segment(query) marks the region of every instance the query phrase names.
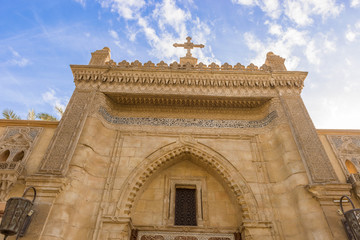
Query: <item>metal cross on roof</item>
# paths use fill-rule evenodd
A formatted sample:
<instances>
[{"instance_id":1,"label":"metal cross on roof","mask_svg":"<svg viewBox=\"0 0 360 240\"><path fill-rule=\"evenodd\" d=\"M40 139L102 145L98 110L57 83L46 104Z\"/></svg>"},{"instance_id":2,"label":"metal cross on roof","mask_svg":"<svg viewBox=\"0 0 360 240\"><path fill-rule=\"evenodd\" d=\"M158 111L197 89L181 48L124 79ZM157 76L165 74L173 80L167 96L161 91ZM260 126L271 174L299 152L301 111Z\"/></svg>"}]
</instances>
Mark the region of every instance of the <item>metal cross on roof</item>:
<instances>
[{"instance_id":1,"label":"metal cross on roof","mask_svg":"<svg viewBox=\"0 0 360 240\"><path fill-rule=\"evenodd\" d=\"M173 46L176 47L183 47L188 50L187 51L186 57L187 57L191 58L192 56L192 55L190 51L192 49L195 47L202 48L204 48L204 45L202 44L195 44L189 41L193 38L189 37L186 38L187 40L188 41L183 44L174 43Z\"/></svg>"}]
</instances>

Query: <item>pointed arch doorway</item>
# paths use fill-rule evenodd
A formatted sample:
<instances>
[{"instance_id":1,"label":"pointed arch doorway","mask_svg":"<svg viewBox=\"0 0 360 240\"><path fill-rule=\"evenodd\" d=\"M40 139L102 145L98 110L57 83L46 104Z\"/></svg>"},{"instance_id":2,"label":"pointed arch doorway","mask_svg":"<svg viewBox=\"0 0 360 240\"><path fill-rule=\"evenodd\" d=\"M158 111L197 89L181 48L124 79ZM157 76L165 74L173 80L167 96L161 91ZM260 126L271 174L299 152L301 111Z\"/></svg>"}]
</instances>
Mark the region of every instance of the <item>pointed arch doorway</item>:
<instances>
[{"instance_id":1,"label":"pointed arch doorway","mask_svg":"<svg viewBox=\"0 0 360 240\"><path fill-rule=\"evenodd\" d=\"M205 146L195 143L178 142L160 149L149 156L141 167L143 173L134 174L133 181L138 175L143 183L137 183L136 186L141 186L139 191L128 195L133 197L129 201L129 214L135 229L139 232L132 239L146 240L155 239L189 240L204 239L214 239L231 240L240 239L239 233L243 220L249 217L248 211L256 206L256 201L251 202L252 194L241 177L235 174L230 163L217 153L213 151L204 151ZM181 210L177 212L177 208L181 201L187 202L186 210L191 212L187 215L195 218L189 222L180 222L176 220L181 217ZM244 197L249 197L251 203L248 207ZM177 196L182 192L187 192L183 198ZM186 200L190 197L193 201Z\"/></svg>"}]
</instances>

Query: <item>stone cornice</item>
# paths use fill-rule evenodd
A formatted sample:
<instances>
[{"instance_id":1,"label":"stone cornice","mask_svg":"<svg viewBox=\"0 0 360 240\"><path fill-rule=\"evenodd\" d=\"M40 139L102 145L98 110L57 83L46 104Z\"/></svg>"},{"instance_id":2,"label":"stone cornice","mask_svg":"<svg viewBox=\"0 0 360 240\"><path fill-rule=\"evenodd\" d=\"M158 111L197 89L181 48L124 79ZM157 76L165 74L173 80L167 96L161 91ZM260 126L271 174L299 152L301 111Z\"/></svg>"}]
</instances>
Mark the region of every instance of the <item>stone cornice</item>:
<instances>
[{"instance_id":1,"label":"stone cornice","mask_svg":"<svg viewBox=\"0 0 360 240\"><path fill-rule=\"evenodd\" d=\"M13 126L21 126L38 127L51 128L55 128L58 126L59 122L60 121L53 121L35 120L14 120L0 119L0 127Z\"/></svg>"},{"instance_id":2,"label":"stone cornice","mask_svg":"<svg viewBox=\"0 0 360 240\"><path fill-rule=\"evenodd\" d=\"M165 90L170 91L178 91L180 87L184 94L187 89L202 89L203 93L219 91L218 95L234 95L239 94L239 90L254 90L258 89L263 91L260 95L264 95L264 92L273 91L271 95L274 95L274 88L282 92L300 94L303 87L304 80L307 76L307 72L289 71L280 71L274 72L255 69L233 69L217 68L204 70L200 68L189 68L153 67L147 67L134 64L122 67L118 65L114 66L108 65L98 66L80 65L71 65L75 83L78 88L95 88L105 92L117 92L119 86L125 86L132 89L121 88L130 92L137 92L146 86L148 91L154 89L160 92Z\"/></svg>"},{"instance_id":3,"label":"stone cornice","mask_svg":"<svg viewBox=\"0 0 360 240\"><path fill-rule=\"evenodd\" d=\"M351 184L347 184L347 183L343 184L339 183L331 183L329 184L311 184L306 186L307 190L319 201L321 205L335 205L339 204L339 202L340 198L344 195L350 195L350 191L352 187Z\"/></svg>"}]
</instances>

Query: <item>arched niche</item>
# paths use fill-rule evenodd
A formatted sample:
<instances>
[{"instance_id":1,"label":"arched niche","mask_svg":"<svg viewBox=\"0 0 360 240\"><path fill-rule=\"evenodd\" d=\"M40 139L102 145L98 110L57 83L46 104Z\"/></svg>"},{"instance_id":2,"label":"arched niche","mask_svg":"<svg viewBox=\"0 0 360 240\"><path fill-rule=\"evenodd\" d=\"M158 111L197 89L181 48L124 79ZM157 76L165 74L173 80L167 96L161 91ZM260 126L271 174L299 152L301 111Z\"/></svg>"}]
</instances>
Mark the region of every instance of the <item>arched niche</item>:
<instances>
[{"instance_id":1,"label":"arched niche","mask_svg":"<svg viewBox=\"0 0 360 240\"><path fill-rule=\"evenodd\" d=\"M347 160L346 159L345 164L347 169L350 174L356 174L358 172L355 166L351 161Z\"/></svg>"},{"instance_id":2,"label":"arched niche","mask_svg":"<svg viewBox=\"0 0 360 240\"><path fill-rule=\"evenodd\" d=\"M6 162L10 154L10 151L8 150L3 151L0 155L0 162Z\"/></svg>"},{"instance_id":3,"label":"arched niche","mask_svg":"<svg viewBox=\"0 0 360 240\"><path fill-rule=\"evenodd\" d=\"M19 161L23 160L25 154L24 151L21 151L17 153L12 160L14 162L21 162Z\"/></svg>"},{"instance_id":4,"label":"arched niche","mask_svg":"<svg viewBox=\"0 0 360 240\"><path fill-rule=\"evenodd\" d=\"M183 226L175 224L175 198L177 189L189 188L195 192L196 196L196 207L192 209L196 214L196 224L190 228L221 229L236 232L240 225L242 220L242 213L239 205L237 204L235 196L224 187L218 177L214 176L212 172L205 169L203 165L197 161L189 154L181 154L169 165L156 173L145 185L134 203L134 206L131 212L132 223L136 226L153 226L164 227L170 230Z\"/></svg>"},{"instance_id":5,"label":"arched niche","mask_svg":"<svg viewBox=\"0 0 360 240\"><path fill-rule=\"evenodd\" d=\"M258 205L254 195L244 179L236 168L225 158L220 154L209 147L192 140L184 139L180 140L165 146L153 152L141 162L129 176L126 180L128 184L122 188L120 198L117 204L115 216L119 216L130 217L132 214L134 203L139 197L146 187L157 174L159 172L179 162L182 156L186 155L190 161L200 166L207 171L219 181L232 196L241 210L243 221L257 221L259 217Z\"/></svg>"}]
</instances>

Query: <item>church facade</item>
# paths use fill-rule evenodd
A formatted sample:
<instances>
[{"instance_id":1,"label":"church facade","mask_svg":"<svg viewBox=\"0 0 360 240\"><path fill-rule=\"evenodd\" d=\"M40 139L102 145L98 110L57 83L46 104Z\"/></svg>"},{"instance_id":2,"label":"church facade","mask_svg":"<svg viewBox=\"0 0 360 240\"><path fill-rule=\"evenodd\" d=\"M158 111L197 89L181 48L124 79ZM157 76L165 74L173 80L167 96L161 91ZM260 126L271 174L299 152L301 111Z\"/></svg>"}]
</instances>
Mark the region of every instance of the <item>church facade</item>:
<instances>
[{"instance_id":1,"label":"church facade","mask_svg":"<svg viewBox=\"0 0 360 240\"><path fill-rule=\"evenodd\" d=\"M307 112L300 95L307 72L287 71L282 58L270 52L263 67L256 66L203 64L191 56L190 49L201 45L192 45L189 38L187 43L177 45L189 50L187 56L169 65L165 63L115 62L111 60L110 49L106 48L93 52L89 65L71 65L76 88L60 122L8 120L0 120L0 170L1 182L0 199L3 209L8 198L21 195L26 187L33 186L37 189L33 219L27 232L22 239L61 240L79 239L106 240L182 240L347 239L339 212L339 200L342 195L349 195L358 207L358 172L360 160L360 130L316 130ZM345 209L351 208L349 203L344 203Z\"/></svg>"}]
</instances>

